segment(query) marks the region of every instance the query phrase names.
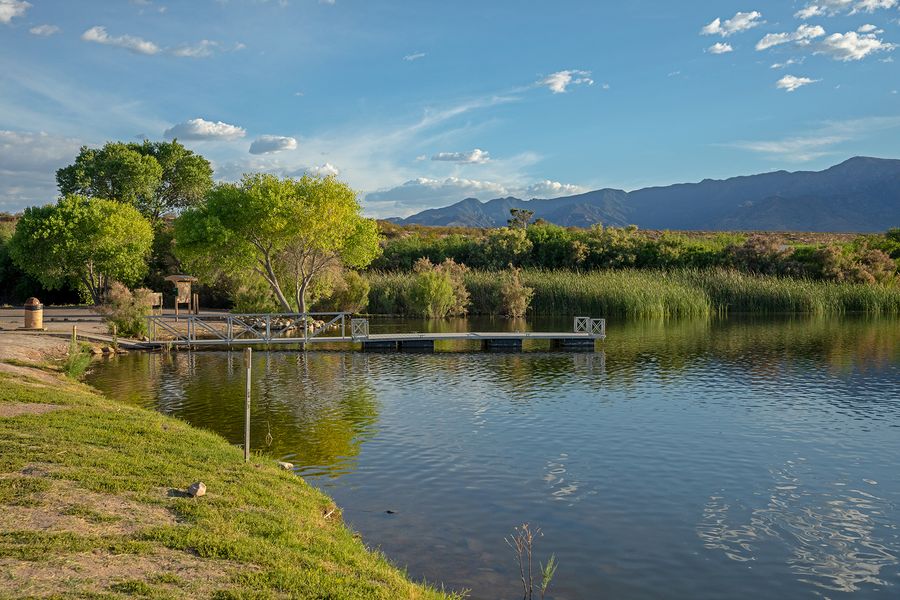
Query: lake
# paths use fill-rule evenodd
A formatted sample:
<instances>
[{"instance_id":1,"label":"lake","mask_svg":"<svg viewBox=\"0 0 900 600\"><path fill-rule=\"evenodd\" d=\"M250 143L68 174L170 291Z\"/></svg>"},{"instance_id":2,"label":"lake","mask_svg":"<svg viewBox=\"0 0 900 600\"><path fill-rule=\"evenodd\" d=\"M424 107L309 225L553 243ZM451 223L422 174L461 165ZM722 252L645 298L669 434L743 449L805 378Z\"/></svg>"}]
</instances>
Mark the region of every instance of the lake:
<instances>
[{"instance_id":1,"label":"lake","mask_svg":"<svg viewBox=\"0 0 900 600\"><path fill-rule=\"evenodd\" d=\"M776 318L608 323L608 338L595 353L531 352L517 353L441 352L433 354L253 351L252 447L296 465L297 473L332 496L343 509L345 521L416 579L472 590L472 598L522 598L517 566L504 538L525 521L544 532L535 544L535 561L555 555L560 564L548 598L672 599L841 597L886 598L900 593L900 320L867 318L822 319ZM99 364L87 380L115 398L173 415L242 444L244 374L240 352L180 352L169 355L133 353ZM440 324L441 328L504 329L516 324L472 321ZM373 321L373 328L425 329L433 324ZM572 326L567 321L531 324L537 330Z\"/></svg>"}]
</instances>

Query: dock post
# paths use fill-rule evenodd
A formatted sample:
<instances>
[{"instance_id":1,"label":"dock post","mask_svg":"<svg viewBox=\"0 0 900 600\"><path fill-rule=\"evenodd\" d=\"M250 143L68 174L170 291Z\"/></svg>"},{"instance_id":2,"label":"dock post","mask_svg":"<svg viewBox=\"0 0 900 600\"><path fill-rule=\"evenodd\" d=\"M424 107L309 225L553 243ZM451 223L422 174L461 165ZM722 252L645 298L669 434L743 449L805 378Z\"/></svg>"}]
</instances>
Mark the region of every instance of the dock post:
<instances>
[{"instance_id":1,"label":"dock post","mask_svg":"<svg viewBox=\"0 0 900 600\"><path fill-rule=\"evenodd\" d=\"M251 397L251 377L252 349L248 347L244 349L244 359L246 370L245 403L245 417L244 440L244 456L245 462L249 462L250 456L250 419Z\"/></svg>"}]
</instances>

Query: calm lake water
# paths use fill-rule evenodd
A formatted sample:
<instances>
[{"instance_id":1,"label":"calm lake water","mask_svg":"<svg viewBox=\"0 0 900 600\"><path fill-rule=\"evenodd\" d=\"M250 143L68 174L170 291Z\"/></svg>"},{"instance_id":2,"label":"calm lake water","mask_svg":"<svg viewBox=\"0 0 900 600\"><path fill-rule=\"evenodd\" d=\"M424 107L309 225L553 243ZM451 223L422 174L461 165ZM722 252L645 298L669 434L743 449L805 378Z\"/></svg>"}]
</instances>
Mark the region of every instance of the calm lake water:
<instances>
[{"instance_id":1,"label":"calm lake water","mask_svg":"<svg viewBox=\"0 0 900 600\"><path fill-rule=\"evenodd\" d=\"M549 597L556 598L900 598L900 321L883 319L780 319L686 322L609 323L608 339L597 353L512 353L369 354L345 352L254 352L253 446L296 465L300 475L335 498L348 523L416 578L472 590L472 598L521 598L516 564L503 538L524 521L542 529L535 558L556 554L560 565ZM89 377L90 383L119 398L178 417L240 443L243 437L243 372L239 352L182 352L170 356L133 354L102 364ZM441 324L445 328L521 327L520 323ZM406 322L406 329L424 329L424 324ZM544 321L536 329L558 326Z\"/></svg>"}]
</instances>

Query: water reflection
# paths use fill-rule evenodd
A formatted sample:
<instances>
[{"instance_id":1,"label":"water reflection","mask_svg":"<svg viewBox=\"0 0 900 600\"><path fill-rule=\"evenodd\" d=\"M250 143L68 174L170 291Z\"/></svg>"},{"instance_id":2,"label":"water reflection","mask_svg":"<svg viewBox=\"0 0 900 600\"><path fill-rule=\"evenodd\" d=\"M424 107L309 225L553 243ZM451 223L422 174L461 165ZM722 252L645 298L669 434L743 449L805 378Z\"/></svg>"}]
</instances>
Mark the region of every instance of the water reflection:
<instances>
[{"instance_id":1,"label":"water reflection","mask_svg":"<svg viewBox=\"0 0 900 600\"><path fill-rule=\"evenodd\" d=\"M341 506L349 523L415 577L473 590L473 598L514 598L518 576L503 537L527 520L543 528L542 549L561 560L552 598L679 598L690 599L825 596L883 597L899 588L900 479L895 476L900 452L900 320L866 318L829 320L786 318L610 323L607 340L596 353L550 352L536 345L531 352L504 354L454 352L416 355L333 352L254 352L252 446L295 464L310 483L326 488ZM235 444L242 443L244 376L240 352L183 352L170 355L130 355L110 360L91 376L90 382L130 402L169 413L219 433ZM519 323L471 320L464 322L402 322L391 328L503 329ZM529 328L548 330L571 327L569 321L528 323Z\"/></svg>"},{"instance_id":2,"label":"water reflection","mask_svg":"<svg viewBox=\"0 0 900 600\"><path fill-rule=\"evenodd\" d=\"M832 591L855 592L865 585L886 586L891 584L881 574L884 569L898 564L898 549L890 544L896 544L895 525L889 517L895 507L875 494L874 482L865 484L869 491L839 483L818 490L804 480L811 474L801 457L773 473L769 487L764 493L769 498L765 505L751 510L748 517L738 515L741 499L727 500L724 495L713 494L705 506L697 533L707 549L722 551L730 560L745 562L757 559L761 548L774 541L784 546L790 554L786 562L799 581Z\"/></svg>"}]
</instances>

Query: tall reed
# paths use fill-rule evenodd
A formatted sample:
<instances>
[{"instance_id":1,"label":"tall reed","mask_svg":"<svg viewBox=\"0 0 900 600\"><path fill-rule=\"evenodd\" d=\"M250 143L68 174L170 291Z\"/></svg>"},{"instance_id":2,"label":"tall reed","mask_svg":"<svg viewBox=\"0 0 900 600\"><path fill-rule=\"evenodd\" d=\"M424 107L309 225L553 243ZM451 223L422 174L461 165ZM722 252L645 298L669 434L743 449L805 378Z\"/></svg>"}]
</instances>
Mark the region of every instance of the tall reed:
<instances>
[{"instance_id":1,"label":"tall reed","mask_svg":"<svg viewBox=\"0 0 900 600\"><path fill-rule=\"evenodd\" d=\"M528 314L539 316L577 315L622 316L641 318L704 317L717 313L788 313L832 315L854 312L874 314L900 314L900 288L893 286L813 281L808 279L747 274L725 269L687 270L611 270L582 272L567 270L522 270L521 282L535 291ZM413 314L404 302L413 277L408 273L373 272L367 275L370 282L369 310L374 313L393 314ZM464 279L471 296L470 314L500 314L502 277L494 271L468 271Z\"/></svg>"}]
</instances>

